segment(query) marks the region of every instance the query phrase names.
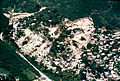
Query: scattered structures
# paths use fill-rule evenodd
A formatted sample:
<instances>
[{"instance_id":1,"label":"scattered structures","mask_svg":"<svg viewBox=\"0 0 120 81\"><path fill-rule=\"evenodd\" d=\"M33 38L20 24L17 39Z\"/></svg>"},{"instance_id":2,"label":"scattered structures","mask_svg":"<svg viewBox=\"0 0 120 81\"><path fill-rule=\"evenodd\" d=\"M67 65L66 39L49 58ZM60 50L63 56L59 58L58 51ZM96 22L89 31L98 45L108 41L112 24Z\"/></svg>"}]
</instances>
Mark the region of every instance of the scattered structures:
<instances>
[{"instance_id":1,"label":"scattered structures","mask_svg":"<svg viewBox=\"0 0 120 81\"><path fill-rule=\"evenodd\" d=\"M43 24L43 21L39 22L35 30L34 31L34 27L36 23L31 23L27 28L23 28L23 23L25 23L28 21L25 21L22 23L19 22L19 19L14 21L14 24L15 32L13 32L13 37L12 37L21 50L18 50L24 53L24 55L29 55L30 57L34 57L38 64L42 63L45 66L47 66L47 69L51 69L55 73L59 73L65 71L70 72L68 71L72 71L72 73L76 75L82 73L85 77L81 79L84 80L86 79L91 80L108 80L110 79L115 80L119 80L120 79L118 66L118 61L120 61L120 55L119 57L120 51L120 32L116 30L108 30L104 27L96 29L94 28L94 24L91 18L89 17L85 17L87 18L81 18L74 21L71 21L67 18L63 19L61 23L59 24L47 26ZM33 17L33 20L37 21L37 19ZM50 23L53 20L49 20ZM21 25L20 27L17 25Z\"/></svg>"},{"instance_id":2,"label":"scattered structures","mask_svg":"<svg viewBox=\"0 0 120 81\"><path fill-rule=\"evenodd\" d=\"M19 38L20 39L15 40L18 45L21 49L20 51L25 53L24 54L30 55L30 57L35 57L35 58L38 63L42 61L42 63L48 67L48 69L55 68L51 65L54 63L58 63L57 65L61 67L63 71L69 69L73 69L78 63L78 59L82 58L80 56L83 52L81 48L84 47L86 47L90 40L91 36L92 36L95 29L93 25L93 22L91 18L81 18L77 20L72 22L71 20L69 24L69 22L62 26L66 27L65 29L61 29L59 24L57 27L48 27L44 26L44 29L46 29L48 33L47 33L48 35L46 36L42 33L37 34L29 29L26 29L23 31L24 35ZM54 41L50 41L47 36L49 35L51 40L52 38L53 40ZM70 37L71 34L75 35L72 37ZM53 60L53 57L55 61L51 61ZM74 57L74 61L69 61L72 60L73 60ZM56 35L55 32L58 32ZM43 31L40 32L44 32L44 30ZM50 56L53 55L55 56ZM60 62L57 62L58 61ZM68 61L70 62L67 62Z\"/></svg>"}]
</instances>

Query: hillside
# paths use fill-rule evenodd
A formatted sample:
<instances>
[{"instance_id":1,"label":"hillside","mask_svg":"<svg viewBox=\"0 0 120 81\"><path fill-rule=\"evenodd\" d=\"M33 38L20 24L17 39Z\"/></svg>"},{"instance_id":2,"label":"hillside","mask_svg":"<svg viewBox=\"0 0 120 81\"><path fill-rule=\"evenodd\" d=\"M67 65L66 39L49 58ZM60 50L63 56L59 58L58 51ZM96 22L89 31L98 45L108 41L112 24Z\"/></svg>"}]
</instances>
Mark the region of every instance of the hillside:
<instances>
[{"instance_id":1,"label":"hillside","mask_svg":"<svg viewBox=\"0 0 120 81\"><path fill-rule=\"evenodd\" d=\"M1 4L0 21L4 23L0 23L0 40L1 38L0 47L1 52L0 57L0 69L4 71L6 74L9 73L15 78L19 78L22 81L29 81L38 80L42 81L47 79L45 78L48 77L54 81L79 81L83 80L92 81L116 81L120 80L120 65L119 67L120 61L120 33L119 24L120 26L119 17L120 19L119 10L119 2L115 1L106 1L108 0L100 1L94 0L90 1L86 0L61 0L63 1L57 0L5 0L1 2L2 6ZM42 72L40 74L35 68ZM44 77L41 75L43 72ZM24 60L27 59L27 61Z\"/></svg>"}]
</instances>

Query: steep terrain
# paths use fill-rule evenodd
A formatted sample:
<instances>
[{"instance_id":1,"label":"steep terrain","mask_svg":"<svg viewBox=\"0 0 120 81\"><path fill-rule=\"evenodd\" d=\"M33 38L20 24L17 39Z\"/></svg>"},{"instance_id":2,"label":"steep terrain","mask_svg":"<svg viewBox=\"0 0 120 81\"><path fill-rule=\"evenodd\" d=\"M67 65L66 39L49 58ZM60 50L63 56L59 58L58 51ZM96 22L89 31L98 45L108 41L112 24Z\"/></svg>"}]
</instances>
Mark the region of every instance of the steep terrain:
<instances>
[{"instance_id":1,"label":"steep terrain","mask_svg":"<svg viewBox=\"0 0 120 81\"><path fill-rule=\"evenodd\" d=\"M89 2L90 1L84 0L85 1L79 0L61 0L63 1L57 0L18 0L7 0L2 2L2 13L0 13L2 16L0 17L2 22L0 28L0 32L1 46L0 50L3 50L1 56L0 60L3 59L1 63L1 67L11 73L16 77L20 77L21 81L23 78L21 78L23 76L30 80L42 79L35 76L39 73L36 73L35 69L31 69L32 67L22 70L27 67L25 67L29 62L50 78L55 81L79 81L83 80L94 81L116 81L120 80L120 35L119 24L120 26L119 17L119 2L113 1L97 1L93 0ZM18 54L22 54L23 57L28 60L28 63L19 61L17 63L20 68L20 72L17 68L15 73L14 68L15 66L15 69L17 65L14 65L13 60L3 61L9 58L3 54L7 52L2 48L5 44L5 48L9 46L13 48ZM12 51L7 55L11 55L9 59L13 58L24 60L18 56L12 57L11 53L12 54L17 55L16 53L12 53L13 50L10 48L6 48ZM10 65L10 69L8 69L6 64ZM26 65L19 66L21 63ZM21 74L17 74L18 71ZM45 77L41 78L44 79L45 81ZM11 4L6 4L9 2ZM9 18L9 23L7 22ZM7 43L3 43L3 41L6 42ZM8 19L4 17L8 17Z\"/></svg>"},{"instance_id":2,"label":"steep terrain","mask_svg":"<svg viewBox=\"0 0 120 81\"><path fill-rule=\"evenodd\" d=\"M49 12L51 13L51 9L46 9L42 11L37 13L37 12L30 15L29 16L29 12L26 18L25 15L27 15L22 13L16 16L13 16L13 18L11 18L10 23L14 23L13 24L14 31L11 34L11 38L18 46L20 54L21 53L26 56L31 57L31 59L34 58L38 65L35 66L38 66L42 64L44 64L41 66L47 68L44 70L50 71L51 69L53 74L57 74L59 77L58 79L61 78L64 80L68 80L66 79L72 75L70 74L75 74L77 78L71 77L70 81L71 80L108 80L110 79L115 80L119 80L120 76L119 75L119 68L118 64L119 62L120 44L119 42L120 38L120 34L119 30L106 29L105 27L101 27L97 29L95 29L94 24L92 18L88 17L82 18L72 21L71 21L67 18L62 19L59 23L60 24L52 25L48 25L41 21L37 23L33 22L37 22L37 18L36 14L48 11ZM30 20L33 19L33 21L27 25L28 20ZM60 76L59 73L66 72L66 75L62 74ZM48 19L49 23L53 21ZM35 30L31 28L36 27ZM64 75L64 78L60 77L63 76ZM85 76L80 76L80 75L84 75Z\"/></svg>"}]
</instances>

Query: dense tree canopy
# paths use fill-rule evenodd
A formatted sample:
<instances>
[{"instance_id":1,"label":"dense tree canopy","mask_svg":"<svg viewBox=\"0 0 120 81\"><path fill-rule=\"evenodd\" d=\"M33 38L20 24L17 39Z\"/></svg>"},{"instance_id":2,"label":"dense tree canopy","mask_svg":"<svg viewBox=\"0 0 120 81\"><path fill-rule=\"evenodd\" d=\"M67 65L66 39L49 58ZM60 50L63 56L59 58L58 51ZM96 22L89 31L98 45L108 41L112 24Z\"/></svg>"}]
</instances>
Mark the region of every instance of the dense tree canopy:
<instances>
[{"instance_id":1,"label":"dense tree canopy","mask_svg":"<svg viewBox=\"0 0 120 81\"><path fill-rule=\"evenodd\" d=\"M115 1L111 0L112 1L104 0L90 0L92 1L84 0L61 0L63 1L59 0L0 0L2 1L1 3L1 7L2 7L4 12L7 12L12 10L13 8L14 10L14 12L34 12L38 11L41 7L46 6L50 8L55 9L58 11L59 11L60 14L64 15L64 17L67 17L71 19L72 20L74 20L81 17L85 17L89 16L92 17L96 26L96 27L105 26L108 28L119 28L120 22L120 14L119 16L120 12L119 13L120 4L119 6L120 2L119 1ZM46 16L42 18L46 19L50 19L49 18L46 13ZM57 23L55 18L52 23ZM53 14L51 14L51 17L55 15Z\"/></svg>"}]
</instances>

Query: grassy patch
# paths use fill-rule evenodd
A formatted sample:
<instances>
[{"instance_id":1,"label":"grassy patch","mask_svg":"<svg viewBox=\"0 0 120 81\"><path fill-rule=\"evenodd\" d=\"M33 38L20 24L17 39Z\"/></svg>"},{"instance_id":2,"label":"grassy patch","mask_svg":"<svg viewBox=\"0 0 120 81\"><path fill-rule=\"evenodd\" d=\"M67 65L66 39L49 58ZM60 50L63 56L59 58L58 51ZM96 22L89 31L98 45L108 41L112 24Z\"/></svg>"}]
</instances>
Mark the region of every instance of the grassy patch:
<instances>
[{"instance_id":1,"label":"grassy patch","mask_svg":"<svg viewBox=\"0 0 120 81\"><path fill-rule=\"evenodd\" d=\"M8 73L10 72L2 68L0 68L0 74L4 74L8 75L12 73Z\"/></svg>"},{"instance_id":2,"label":"grassy patch","mask_svg":"<svg viewBox=\"0 0 120 81\"><path fill-rule=\"evenodd\" d=\"M6 73L8 74L8 72L11 73L12 76L17 77L22 81L28 81L32 78L31 76L36 76L36 75L39 76L39 75L29 64L18 55L15 53L15 52L7 43L3 42L0 41L0 54L1 52L0 57L0 67L2 67L2 69L0 69L0 72L7 74ZM29 74L32 75L30 76L27 75Z\"/></svg>"},{"instance_id":3,"label":"grassy patch","mask_svg":"<svg viewBox=\"0 0 120 81\"><path fill-rule=\"evenodd\" d=\"M23 74L25 74L28 78L30 80L34 80L35 79L37 75L28 69L27 70L23 70Z\"/></svg>"}]
</instances>

